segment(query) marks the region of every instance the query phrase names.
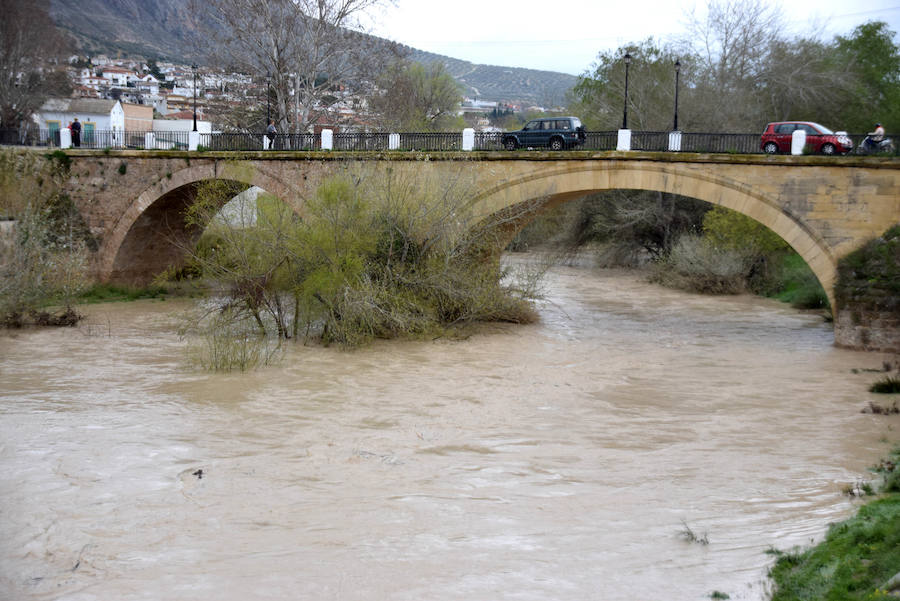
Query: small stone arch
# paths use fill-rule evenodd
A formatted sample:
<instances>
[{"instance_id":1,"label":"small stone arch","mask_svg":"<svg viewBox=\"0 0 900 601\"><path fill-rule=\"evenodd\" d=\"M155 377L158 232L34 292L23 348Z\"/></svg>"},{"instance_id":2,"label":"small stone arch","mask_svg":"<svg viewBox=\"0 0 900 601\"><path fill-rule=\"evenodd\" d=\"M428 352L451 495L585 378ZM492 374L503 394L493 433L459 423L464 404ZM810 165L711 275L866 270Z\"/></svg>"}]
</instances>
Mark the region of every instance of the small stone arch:
<instances>
[{"instance_id":1,"label":"small stone arch","mask_svg":"<svg viewBox=\"0 0 900 601\"><path fill-rule=\"evenodd\" d=\"M599 161L588 164L560 162L502 182L483 191L473 202L476 213L487 216L522 203L543 197L549 203L561 202L595 192L616 189L633 189L663 192L694 198L737 211L759 222L780 236L804 259L820 282L834 308L833 287L837 277L837 261L827 243L814 231L801 221L784 211L776 200L756 191L749 185L730 178L714 175L700 165L688 167L666 163L623 161Z\"/></svg>"},{"instance_id":2,"label":"small stone arch","mask_svg":"<svg viewBox=\"0 0 900 601\"><path fill-rule=\"evenodd\" d=\"M143 190L119 217L101 245L98 254L97 273L101 281L114 281L128 283L146 283L172 260L180 255L180 251L161 241L159 233L149 229L165 227L173 238L190 239L181 219L168 221L173 213L178 215L193 200L197 184L210 180L226 180L259 187L289 203L296 212L302 212L302 206L292 206L301 202L301 195L265 165L258 165L253 162L233 162L217 161L193 164L161 178Z\"/></svg>"}]
</instances>

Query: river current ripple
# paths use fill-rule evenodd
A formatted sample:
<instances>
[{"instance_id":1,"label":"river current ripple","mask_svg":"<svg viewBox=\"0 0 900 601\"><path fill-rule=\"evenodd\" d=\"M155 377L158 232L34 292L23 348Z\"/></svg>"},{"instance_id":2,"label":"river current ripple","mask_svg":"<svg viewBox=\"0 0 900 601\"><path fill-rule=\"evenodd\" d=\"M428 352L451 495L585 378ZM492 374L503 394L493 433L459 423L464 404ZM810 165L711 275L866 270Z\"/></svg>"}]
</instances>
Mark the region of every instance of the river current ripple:
<instances>
[{"instance_id":1,"label":"river current ripple","mask_svg":"<svg viewBox=\"0 0 900 601\"><path fill-rule=\"evenodd\" d=\"M636 273L559 266L549 273L539 324L492 326L464 341L380 342L356 351L291 345L282 363L247 374L216 375L191 371L184 362L184 345L171 327L184 301L122 303L86 307L89 319L76 329L23 331L0 337L0 599L130 600L257 599L372 600L701 600L717 589L735 599L763 599L770 548L786 549L822 538L828 524L851 515L857 502L841 493L845 486L871 477L867 470L898 440L898 418L863 414L873 373L887 357L837 349L829 324L776 302L748 296L712 298L647 285ZM687 527L708 544L686 541Z\"/></svg>"}]
</instances>

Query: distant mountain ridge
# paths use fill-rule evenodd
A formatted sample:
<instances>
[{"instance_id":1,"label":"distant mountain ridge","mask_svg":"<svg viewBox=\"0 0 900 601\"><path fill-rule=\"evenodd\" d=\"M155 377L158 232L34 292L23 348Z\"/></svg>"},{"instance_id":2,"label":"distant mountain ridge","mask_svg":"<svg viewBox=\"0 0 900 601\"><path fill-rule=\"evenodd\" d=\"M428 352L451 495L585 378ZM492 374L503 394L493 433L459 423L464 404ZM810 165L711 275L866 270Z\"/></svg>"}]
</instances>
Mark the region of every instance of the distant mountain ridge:
<instances>
[{"instance_id":1,"label":"distant mountain ridge","mask_svg":"<svg viewBox=\"0 0 900 601\"><path fill-rule=\"evenodd\" d=\"M82 53L134 56L185 63L193 62L198 58L193 51L199 34L193 22L188 0L50 0L51 15L59 28L71 35L77 41ZM465 87L468 96L487 101L515 102L535 104L548 107L564 105L567 91L575 85L577 78L569 74L538 70L477 64L404 46L411 60L427 64L437 61L443 62L451 75Z\"/></svg>"}]
</instances>

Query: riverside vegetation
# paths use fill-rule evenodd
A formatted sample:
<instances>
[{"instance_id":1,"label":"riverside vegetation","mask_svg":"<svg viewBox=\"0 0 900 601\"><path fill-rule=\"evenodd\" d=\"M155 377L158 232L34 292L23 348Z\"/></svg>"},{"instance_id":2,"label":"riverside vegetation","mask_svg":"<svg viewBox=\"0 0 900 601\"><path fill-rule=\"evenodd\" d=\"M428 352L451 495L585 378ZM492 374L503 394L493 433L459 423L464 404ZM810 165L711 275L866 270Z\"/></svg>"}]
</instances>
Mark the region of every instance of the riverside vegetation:
<instances>
[{"instance_id":1,"label":"riverside vegetation","mask_svg":"<svg viewBox=\"0 0 900 601\"><path fill-rule=\"evenodd\" d=\"M858 514L848 520L831 526L823 542L805 551L795 550L787 552L775 550L769 551L778 558L770 572L774 587L771 601L817 601L822 600L849 601L853 600L868 601L895 599L900 587L900 446L872 469L881 477L880 497L859 508Z\"/></svg>"},{"instance_id":2,"label":"riverside vegetation","mask_svg":"<svg viewBox=\"0 0 900 601\"><path fill-rule=\"evenodd\" d=\"M543 214L518 235L513 244L514 249L525 249L548 243L558 248L592 249L600 266L644 267L651 281L671 287L704 294L732 294L748 292L777 298L801 309L828 310L828 301L824 289L801 257L773 232L752 219L734 211L694 199L656 192L621 190L592 195L582 200L556 207Z\"/></svg>"},{"instance_id":3,"label":"riverside vegetation","mask_svg":"<svg viewBox=\"0 0 900 601\"><path fill-rule=\"evenodd\" d=\"M0 154L0 217L7 221L0 221L0 323L7 327L21 327L26 324L47 325L73 325L81 319L73 307L78 297L89 285L87 276L88 254L95 244L71 199L61 191L61 184L69 169L69 158L60 151L45 155L29 152L2 150Z\"/></svg>"},{"instance_id":4,"label":"riverside vegetation","mask_svg":"<svg viewBox=\"0 0 900 601\"><path fill-rule=\"evenodd\" d=\"M203 182L187 215L187 221L200 227L210 224L196 249L189 249L191 274L216 286L185 327L185 333L203 333L193 355L200 365L211 370L245 369L274 358L282 341L294 339L353 347L378 338L455 336L476 322L495 321L526 323L537 319L530 301L538 294L540 269L514 278L498 261L504 229L533 211L530 207L478 221L465 204L472 184L461 171L452 181L400 176L390 170L381 174L361 167L324 183L312 198L304 199L302 216L295 214L284 202L266 195L257 197L255 215L248 221L243 216L219 214L222 205L247 187L234 181Z\"/></svg>"}]
</instances>

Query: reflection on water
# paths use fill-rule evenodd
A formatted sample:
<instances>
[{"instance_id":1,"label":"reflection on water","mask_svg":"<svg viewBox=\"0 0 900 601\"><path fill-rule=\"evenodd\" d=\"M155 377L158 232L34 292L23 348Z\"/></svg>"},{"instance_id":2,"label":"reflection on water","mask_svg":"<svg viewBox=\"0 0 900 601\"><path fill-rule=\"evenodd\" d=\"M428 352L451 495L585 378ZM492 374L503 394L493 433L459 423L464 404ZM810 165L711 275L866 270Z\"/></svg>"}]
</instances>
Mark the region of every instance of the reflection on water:
<instances>
[{"instance_id":1,"label":"reflection on water","mask_svg":"<svg viewBox=\"0 0 900 601\"><path fill-rule=\"evenodd\" d=\"M11 599L275 599L394 600L703 599L716 589L736 599L762 599L768 547L784 548L807 543L854 509L841 487L867 477L867 470L897 439L898 418L861 414L873 375L849 370L879 367L884 356L835 349L829 325L777 303L750 297L709 298L660 289L626 273L563 267L552 270L539 325L494 327L465 341L388 342L351 352L293 345L282 364L251 373L222 376L190 372L182 360L184 344L169 327L181 302L143 302L89 307L90 321L79 329L19 332L0 341L0 597ZM685 525L710 541L704 546L683 540Z\"/></svg>"}]
</instances>

